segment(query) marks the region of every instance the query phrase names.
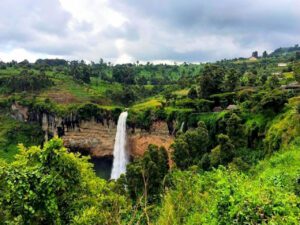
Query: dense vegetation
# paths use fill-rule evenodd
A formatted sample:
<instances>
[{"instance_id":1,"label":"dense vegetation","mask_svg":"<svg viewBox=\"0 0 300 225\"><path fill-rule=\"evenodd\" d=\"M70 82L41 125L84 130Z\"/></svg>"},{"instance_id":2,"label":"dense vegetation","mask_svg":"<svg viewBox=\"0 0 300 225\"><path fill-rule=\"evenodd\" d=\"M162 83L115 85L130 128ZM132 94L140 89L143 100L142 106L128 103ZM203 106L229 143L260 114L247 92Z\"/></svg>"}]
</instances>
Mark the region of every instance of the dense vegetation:
<instances>
[{"instance_id":1,"label":"dense vegetation","mask_svg":"<svg viewBox=\"0 0 300 225\"><path fill-rule=\"evenodd\" d=\"M0 76L1 87L0 92L0 149L0 224L157 224L161 225L192 224L300 224L300 88L299 84L300 70L299 45L289 48L281 48L268 55L265 51L257 60L242 59L224 60L215 63L199 64L166 65L140 64L113 65L102 60L98 63L70 62L63 60L38 60L34 63L24 62L1 63ZM11 117L11 104L16 102L29 107L34 112L43 112L67 117L71 115L80 121L94 118L101 123L105 117L115 120L125 107L129 107L128 127L149 130L155 121L166 121L170 135L175 135L175 140L170 149L150 144L143 157L134 159L127 167L127 173L115 181L106 181L96 176L87 157L72 153L63 147L61 139L55 138L43 144L43 133L37 122L17 121ZM24 143L17 148L18 143Z\"/></svg>"}]
</instances>

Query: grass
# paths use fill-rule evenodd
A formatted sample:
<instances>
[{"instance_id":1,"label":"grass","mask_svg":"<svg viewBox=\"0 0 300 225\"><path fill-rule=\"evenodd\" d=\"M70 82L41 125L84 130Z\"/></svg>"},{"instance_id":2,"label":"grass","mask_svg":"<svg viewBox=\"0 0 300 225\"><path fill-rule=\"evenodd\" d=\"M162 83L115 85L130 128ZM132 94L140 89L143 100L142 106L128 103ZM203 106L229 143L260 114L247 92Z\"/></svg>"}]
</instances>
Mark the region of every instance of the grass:
<instances>
[{"instance_id":1,"label":"grass","mask_svg":"<svg viewBox=\"0 0 300 225\"><path fill-rule=\"evenodd\" d=\"M175 91L172 93L178 96L187 96L189 91L189 89L180 89L182 90Z\"/></svg>"},{"instance_id":2,"label":"grass","mask_svg":"<svg viewBox=\"0 0 300 225\"><path fill-rule=\"evenodd\" d=\"M27 124L16 120L4 114L0 114L0 158L1 158L9 162L13 160L14 155L18 153L18 143L22 143L26 146L35 145L40 145L43 139L43 134L40 127L36 125L32 124Z\"/></svg>"},{"instance_id":3,"label":"grass","mask_svg":"<svg viewBox=\"0 0 300 225\"><path fill-rule=\"evenodd\" d=\"M259 180L261 180L269 184L269 185L273 185L288 189L291 191L295 188L296 182L300 175L300 150L299 146L291 145L286 149L274 154L271 158L268 158L260 162L252 171L253 175L258 176Z\"/></svg>"},{"instance_id":4,"label":"grass","mask_svg":"<svg viewBox=\"0 0 300 225\"><path fill-rule=\"evenodd\" d=\"M283 114L278 115L271 123L267 133L266 134L265 142L267 150L267 153L271 153L281 148L285 148L290 144L294 142L296 137L299 136L300 132L300 123L299 125L300 116L293 107L289 109Z\"/></svg>"},{"instance_id":5,"label":"grass","mask_svg":"<svg viewBox=\"0 0 300 225\"><path fill-rule=\"evenodd\" d=\"M193 112L194 110L195 109L188 108L184 108L170 107L166 107L165 110L167 114L171 114L173 112L183 112L181 113L188 112Z\"/></svg>"},{"instance_id":6,"label":"grass","mask_svg":"<svg viewBox=\"0 0 300 225\"><path fill-rule=\"evenodd\" d=\"M156 108L162 106L161 100L157 99L150 99L146 101L141 103L136 104L131 107L132 110L136 111L140 111L152 108Z\"/></svg>"},{"instance_id":7,"label":"grass","mask_svg":"<svg viewBox=\"0 0 300 225\"><path fill-rule=\"evenodd\" d=\"M294 75L293 72L285 72L284 74L283 72L283 77L288 80L293 80L294 79Z\"/></svg>"}]
</instances>

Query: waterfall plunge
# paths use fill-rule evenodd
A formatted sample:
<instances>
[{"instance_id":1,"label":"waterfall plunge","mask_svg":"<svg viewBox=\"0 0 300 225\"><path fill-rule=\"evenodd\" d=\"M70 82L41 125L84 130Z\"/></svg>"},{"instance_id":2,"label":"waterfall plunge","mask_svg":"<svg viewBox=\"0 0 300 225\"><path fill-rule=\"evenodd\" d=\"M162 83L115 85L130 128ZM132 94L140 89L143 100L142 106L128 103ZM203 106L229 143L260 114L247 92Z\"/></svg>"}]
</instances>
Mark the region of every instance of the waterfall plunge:
<instances>
[{"instance_id":1,"label":"waterfall plunge","mask_svg":"<svg viewBox=\"0 0 300 225\"><path fill-rule=\"evenodd\" d=\"M126 149L126 121L128 114L127 112L122 112L119 117L117 126L117 130L115 140L113 156L114 156L113 163L113 165L111 175L111 179L117 179L121 176L120 175L125 173L126 171L126 166L129 160L128 157Z\"/></svg>"}]
</instances>

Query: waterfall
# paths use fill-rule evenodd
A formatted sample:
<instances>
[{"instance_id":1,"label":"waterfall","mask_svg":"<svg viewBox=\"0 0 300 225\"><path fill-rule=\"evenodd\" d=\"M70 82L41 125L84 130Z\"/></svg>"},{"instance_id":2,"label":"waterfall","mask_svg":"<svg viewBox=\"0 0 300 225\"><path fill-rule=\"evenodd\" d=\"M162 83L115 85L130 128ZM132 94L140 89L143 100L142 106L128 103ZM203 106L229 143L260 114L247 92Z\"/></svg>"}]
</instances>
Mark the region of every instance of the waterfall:
<instances>
[{"instance_id":1,"label":"waterfall","mask_svg":"<svg viewBox=\"0 0 300 225\"><path fill-rule=\"evenodd\" d=\"M128 114L127 112L122 112L119 117L117 126L117 130L115 140L113 155L114 157L113 161L113 165L111 175L111 179L117 179L121 176L120 175L125 173L126 171L126 166L129 160L128 157L126 149L126 121Z\"/></svg>"},{"instance_id":2,"label":"waterfall","mask_svg":"<svg viewBox=\"0 0 300 225\"><path fill-rule=\"evenodd\" d=\"M180 129L181 132L183 132L185 122L182 122Z\"/></svg>"}]
</instances>

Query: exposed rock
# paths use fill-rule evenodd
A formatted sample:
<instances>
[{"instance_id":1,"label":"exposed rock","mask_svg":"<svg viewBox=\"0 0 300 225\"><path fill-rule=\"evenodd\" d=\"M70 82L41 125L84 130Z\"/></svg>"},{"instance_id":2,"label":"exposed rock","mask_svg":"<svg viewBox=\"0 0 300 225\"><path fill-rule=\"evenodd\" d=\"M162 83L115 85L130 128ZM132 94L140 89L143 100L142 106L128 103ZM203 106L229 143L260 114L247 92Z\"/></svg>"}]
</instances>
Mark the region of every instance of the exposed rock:
<instances>
[{"instance_id":1,"label":"exposed rock","mask_svg":"<svg viewBox=\"0 0 300 225\"><path fill-rule=\"evenodd\" d=\"M73 129L67 130L62 138L65 146L71 149L77 150L84 151L88 152L92 157L101 158L99 157L113 156L114 141L116 132L116 124L112 121L106 121L104 124L98 123L93 120L91 121L83 121L79 123L78 129Z\"/></svg>"},{"instance_id":2,"label":"exposed rock","mask_svg":"<svg viewBox=\"0 0 300 225\"><path fill-rule=\"evenodd\" d=\"M213 108L213 112L221 112L223 110L222 107L218 106L217 106Z\"/></svg>"},{"instance_id":3,"label":"exposed rock","mask_svg":"<svg viewBox=\"0 0 300 225\"><path fill-rule=\"evenodd\" d=\"M237 110L238 108L238 106L236 105L230 104L232 105L230 105L225 109L230 110Z\"/></svg>"},{"instance_id":4,"label":"exposed rock","mask_svg":"<svg viewBox=\"0 0 300 225\"><path fill-rule=\"evenodd\" d=\"M142 156L147 149L149 145L150 144L154 144L156 145L165 147L167 150L169 154L170 152L170 146L173 142L174 140L174 136L170 135L169 134L168 126L166 122L156 122L152 125L151 129L151 133L146 132L142 132L142 131L137 129L135 133L133 134L129 134L128 137L128 146L131 151L131 155L134 157L138 156Z\"/></svg>"},{"instance_id":5,"label":"exposed rock","mask_svg":"<svg viewBox=\"0 0 300 225\"><path fill-rule=\"evenodd\" d=\"M11 106L12 115L15 119L20 121L25 122L28 120L29 112L29 111L28 107L23 107L25 106L20 105L17 103L13 103Z\"/></svg>"},{"instance_id":6,"label":"exposed rock","mask_svg":"<svg viewBox=\"0 0 300 225\"><path fill-rule=\"evenodd\" d=\"M100 121L96 121L94 118L89 121L81 121L77 119L77 117L72 114L63 118L55 115L44 112L38 112L32 111L27 108L22 106L17 103L14 103L11 108L13 117L22 121L31 121L38 122L41 126L45 134L45 141L46 141L57 135L62 137L65 146L70 149L85 152L93 157L98 158L105 157L113 155L114 144L116 132L116 123L111 119ZM163 146L168 150L174 139L174 136L169 133L173 128L173 124L164 122L154 122L149 132L138 129L127 130L128 148L132 157L134 157L143 155L149 144L155 144L159 146Z\"/></svg>"}]
</instances>

